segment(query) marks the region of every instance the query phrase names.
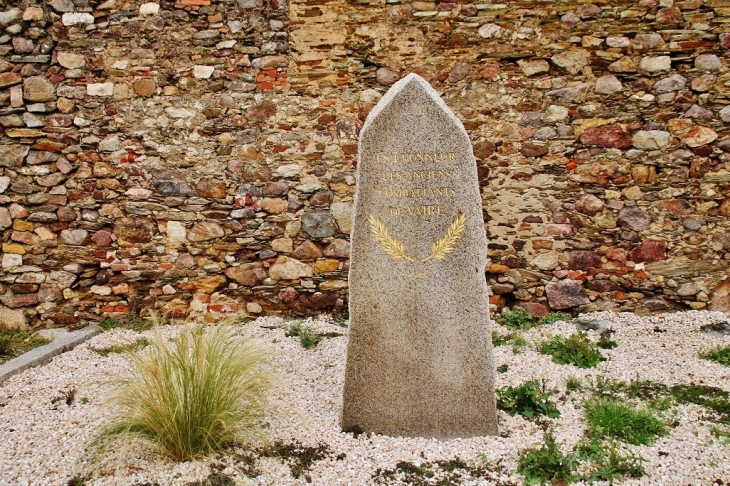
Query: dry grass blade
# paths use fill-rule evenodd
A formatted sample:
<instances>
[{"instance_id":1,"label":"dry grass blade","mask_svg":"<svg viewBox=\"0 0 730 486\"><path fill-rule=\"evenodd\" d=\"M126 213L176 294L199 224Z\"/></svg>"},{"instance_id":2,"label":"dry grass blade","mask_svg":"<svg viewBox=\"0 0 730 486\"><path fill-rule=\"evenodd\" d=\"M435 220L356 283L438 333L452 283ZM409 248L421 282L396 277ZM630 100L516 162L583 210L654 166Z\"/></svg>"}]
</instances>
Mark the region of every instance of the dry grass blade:
<instances>
[{"instance_id":1,"label":"dry grass blade","mask_svg":"<svg viewBox=\"0 0 730 486\"><path fill-rule=\"evenodd\" d=\"M407 256L405 249L402 243L390 236L384 224L371 215L369 219L371 232L374 236L376 240L383 248L386 253L396 259L405 259L411 262L415 261L411 257Z\"/></svg>"},{"instance_id":2,"label":"dry grass blade","mask_svg":"<svg viewBox=\"0 0 730 486\"><path fill-rule=\"evenodd\" d=\"M203 327L186 328L170 343L165 341L158 327L150 346L142 352L127 354L132 373L115 380L118 387L110 402L118 408L113 423L94 440L94 445L101 450L118 439L126 440L141 439L177 461L184 461L203 456L222 449L229 442L244 440L251 435L264 410L264 392L271 384L271 375L268 369L267 352L258 344L244 340L236 335L234 327L221 325L206 332Z\"/></svg>"},{"instance_id":3,"label":"dry grass blade","mask_svg":"<svg viewBox=\"0 0 730 486\"><path fill-rule=\"evenodd\" d=\"M442 259L451 252L452 252L457 241L460 239L465 226L466 214L461 212L459 215L450 226L445 236L436 242L431 247L431 254L421 261L425 262L431 259Z\"/></svg>"}]
</instances>

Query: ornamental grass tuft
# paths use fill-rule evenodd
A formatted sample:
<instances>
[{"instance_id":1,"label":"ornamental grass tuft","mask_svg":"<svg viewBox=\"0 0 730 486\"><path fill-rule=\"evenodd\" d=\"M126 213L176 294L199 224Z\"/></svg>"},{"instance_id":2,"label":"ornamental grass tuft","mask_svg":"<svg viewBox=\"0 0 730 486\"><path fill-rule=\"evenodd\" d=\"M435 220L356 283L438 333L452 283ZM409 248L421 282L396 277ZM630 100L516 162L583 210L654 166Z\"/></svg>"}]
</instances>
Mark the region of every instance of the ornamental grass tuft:
<instances>
[{"instance_id":1,"label":"ornamental grass tuft","mask_svg":"<svg viewBox=\"0 0 730 486\"><path fill-rule=\"evenodd\" d=\"M268 352L257 343L242 339L231 325L220 325L207 330L202 327L189 327L184 329L176 339L166 340L158 327L150 345L140 352L130 352L126 355L132 370L129 374L114 380L118 387L110 401L119 410L113 414L114 421L96 437L93 444L102 449L118 440L140 439L177 461L186 461L222 450L227 444L251 438L264 411L265 391L273 382L267 358Z\"/></svg>"}]
</instances>

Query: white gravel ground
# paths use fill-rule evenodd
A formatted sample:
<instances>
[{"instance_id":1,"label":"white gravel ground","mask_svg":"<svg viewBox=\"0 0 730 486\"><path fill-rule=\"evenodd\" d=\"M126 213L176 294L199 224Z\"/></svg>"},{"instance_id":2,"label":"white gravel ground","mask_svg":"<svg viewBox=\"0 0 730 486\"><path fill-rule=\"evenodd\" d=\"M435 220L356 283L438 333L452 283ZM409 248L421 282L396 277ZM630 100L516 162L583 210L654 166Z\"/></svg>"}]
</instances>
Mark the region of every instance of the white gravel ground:
<instances>
[{"instance_id":1,"label":"white gravel ground","mask_svg":"<svg viewBox=\"0 0 730 486\"><path fill-rule=\"evenodd\" d=\"M96 477L85 483L89 485L182 485L208 477L211 465L228 465L222 470L242 484L281 485L304 484L327 485L374 485L373 477L378 469L393 469L400 460L417 464L457 458L476 465L484 455L493 465L502 462L502 484L523 484L524 478L515 472L518 452L542 440L542 429L533 422L500 411L500 436L441 441L423 438L405 438L363 434L357 437L340 432L338 424L344 374L347 330L324 318L303 322L321 332L341 332L343 336L323 340L314 350L304 350L296 338L284 336L291 323L275 317L263 317L241 326L242 334L262 339L273 347L280 383L270 394L271 408L270 426L265 432L266 440L300 441L304 446L328 445L330 454L296 480L285 462L268 457L257 460L258 477L247 478L231 454L199 462L175 463L135 445L122 456L93 466ZM127 330L112 330L54 359L50 364L18 374L0 386L0 436L0 485L66 485L71 477L90 468L84 454L86 444L112 413L103 403L111 388L105 383L109 374L125 373L125 360L117 353L103 357L89 348L136 341L140 334ZM558 365L529 345L516 356L509 345L495 348L495 365L509 364L507 373L497 373L497 386L516 385L531 379L545 379L547 388L556 390L555 399L562 416L553 420L556 438L566 452L579 441L583 431L581 400L587 395L565 393L565 380L570 377L585 378L601 375L626 381L638 377L671 385L694 382L730 391L730 368L696 357L699 351L730 343L730 337L700 331L702 325L728 320L725 314L699 311L649 317L603 312L580 317L612 320L618 348L602 351L608 359L596 368L585 370L570 365ZM628 446L646 459L647 475L639 479L621 480L614 484L649 485L711 485L716 479L730 483L730 446L712 436L709 412L695 405L683 405L666 411L667 421L677 421L669 434L650 446ZM569 335L575 332L575 322L562 322L523 333L532 345L551 335ZM497 480L477 479L460 484L498 484ZM75 399L67 406L64 393L75 389ZM182 327L170 325L164 332L175 335Z\"/></svg>"}]
</instances>

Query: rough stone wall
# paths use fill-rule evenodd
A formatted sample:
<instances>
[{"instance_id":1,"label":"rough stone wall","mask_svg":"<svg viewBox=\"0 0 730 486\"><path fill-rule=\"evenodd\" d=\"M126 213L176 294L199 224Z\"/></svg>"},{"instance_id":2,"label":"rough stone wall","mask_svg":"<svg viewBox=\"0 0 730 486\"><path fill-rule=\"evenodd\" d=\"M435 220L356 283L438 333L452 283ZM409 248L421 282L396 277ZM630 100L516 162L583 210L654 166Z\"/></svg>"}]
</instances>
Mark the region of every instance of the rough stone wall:
<instances>
[{"instance_id":1,"label":"rough stone wall","mask_svg":"<svg viewBox=\"0 0 730 486\"><path fill-rule=\"evenodd\" d=\"M553 309L613 309L653 312L676 308L730 309L728 269L730 258L730 106L730 4L727 0L523 1L448 3L351 0L191 0L148 2L116 0L0 1L0 221L2 256L0 321L6 325L71 325L108 314L148 310L176 314L343 312L346 308L350 220L358 130L368 113L390 84L409 72L417 72L432 83L468 129L478 161L490 247L487 274L496 308L520 305L537 314Z\"/></svg>"}]
</instances>

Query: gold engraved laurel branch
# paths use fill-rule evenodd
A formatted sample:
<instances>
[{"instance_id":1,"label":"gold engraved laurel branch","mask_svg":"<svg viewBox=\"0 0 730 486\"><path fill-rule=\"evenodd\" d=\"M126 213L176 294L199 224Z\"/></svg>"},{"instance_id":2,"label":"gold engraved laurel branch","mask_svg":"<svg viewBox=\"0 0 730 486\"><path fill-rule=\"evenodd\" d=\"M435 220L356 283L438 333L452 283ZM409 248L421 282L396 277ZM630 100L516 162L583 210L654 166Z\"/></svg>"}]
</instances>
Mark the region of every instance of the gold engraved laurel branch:
<instances>
[{"instance_id":1,"label":"gold engraved laurel branch","mask_svg":"<svg viewBox=\"0 0 730 486\"><path fill-rule=\"evenodd\" d=\"M425 262L431 259L442 259L453 250L456 243L461 237L465 224L466 217L465 213L460 213L458 217L453 221L444 237L434 243L431 247L431 254L422 260L420 261Z\"/></svg>"},{"instance_id":2,"label":"gold engraved laurel branch","mask_svg":"<svg viewBox=\"0 0 730 486\"><path fill-rule=\"evenodd\" d=\"M465 213L459 213L459 215L452 223L448 229L444 237L432 244L430 255L420 260L421 264L433 259L443 259L447 255L452 252L457 241L461 238L465 225L466 217ZM411 262L415 262L415 260L407 255L404 245L389 234L387 229L383 223L371 215L369 219L370 225L370 229L375 238L377 243L381 245L386 253L396 259L404 259Z\"/></svg>"},{"instance_id":3,"label":"gold engraved laurel branch","mask_svg":"<svg viewBox=\"0 0 730 486\"><path fill-rule=\"evenodd\" d=\"M405 259L411 262L414 262L413 258L408 256L402 243L390 236L385 225L376 218L371 215L369 219L371 232L374 236L377 242L383 247L384 251L395 259Z\"/></svg>"}]
</instances>

